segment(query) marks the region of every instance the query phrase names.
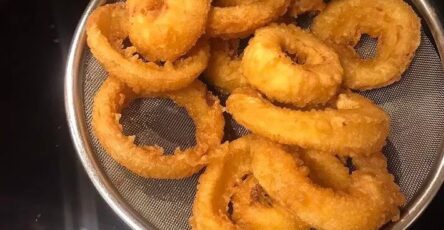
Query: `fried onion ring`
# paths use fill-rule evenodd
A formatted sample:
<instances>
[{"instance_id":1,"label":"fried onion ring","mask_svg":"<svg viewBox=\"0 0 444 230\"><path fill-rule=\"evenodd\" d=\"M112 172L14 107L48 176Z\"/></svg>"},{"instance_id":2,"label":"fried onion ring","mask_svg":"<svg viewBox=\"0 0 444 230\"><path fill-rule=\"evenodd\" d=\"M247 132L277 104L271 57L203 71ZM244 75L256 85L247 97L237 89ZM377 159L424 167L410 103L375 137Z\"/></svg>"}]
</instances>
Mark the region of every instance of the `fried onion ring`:
<instances>
[{"instance_id":1,"label":"fried onion ring","mask_svg":"<svg viewBox=\"0 0 444 230\"><path fill-rule=\"evenodd\" d=\"M413 10L408 4L401 0L375 0L371 1L361 0L336 0L331 2L328 6L320 15L316 17L312 25L312 32L331 45L339 55L345 71L344 85L352 89L365 90L383 87L400 80L402 74L410 64L416 50L420 43L420 20ZM376 57L369 59L362 59L354 48L358 43L363 34L367 34L372 37L378 38Z\"/></svg>"},{"instance_id":2,"label":"fried onion ring","mask_svg":"<svg viewBox=\"0 0 444 230\"><path fill-rule=\"evenodd\" d=\"M138 49L138 51L150 60L155 61L159 60L164 61L173 61L184 54L193 47L201 35L205 32L207 19L210 8L210 0L192 0L182 1L160 0L126 0L127 8L129 12L129 37L131 41Z\"/></svg>"},{"instance_id":3,"label":"fried onion ring","mask_svg":"<svg viewBox=\"0 0 444 230\"><path fill-rule=\"evenodd\" d=\"M238 54L237 51L239 47L240 39L228 40L226 41L218 39L213 39L215 40L210 41L211 51L211 56L209 61L208 66L203 75L206 82L220 89L226 93L231 93L235 89L246 85L246 81L240 69L241 62L241 58L242 54Z\"/></svg>"},{"instance_id":4,"label":"fried onion ring","mask_svg":"<svg viewBox=\"0 0 444 230\"><path fill-rule=\"evenodd\" d=\"M266 100L256 91L250 88L239 88L230 95L226 102L227 109L236 121L254 133L261 135L283 144L295 145L305 148L313 149L342 154L362 154L367 155L379 151L383 146L388 135L389 129L389 118L387 114L372 102L364 97L353 93L342 93L333 101L331 106L322 110L313 110L309 111L293 110L276 106Z\"/></svg>"},{"instance_id":5,"label":"fried onion ring","mask_svg":"<svg viewBox=\"0 0 444 230\"><path fill-rule=\"evenodd\" d=\"M209 46L206 41L200 40L185 56L174 62L166 62L163 66L153 62L145 62L139 59L136 48L133 46L126 48L123 47L123 42L128 36L128 14L124 3L116 3L103 6L96 9L89 18L86 31L87 35L87 42L93 54L109 73L117 77L128 85L136 92L144 91L149 92L162 92L180 89L185 87L193 82L203 71L207 65L209 57Z\"/></svg>"},{"instance_id":6,"label":"fried onion ring","mask_svg":"<svg viewBox=\"0 0 444 230\"><path fill-rule=\"evenodd\" d=\"M252 146L253 157L252 164L253 173L263 188L282 205L286 207L301 219L316 229L338 230L343 229L370 230L377 229L389 221L396 221L399 217L399 207L405 203L405 199L398 187L394 182L394 178L387 170L386 160L382 153L376 153L367 157L357 156L352 159L356 169L350 176L350 182L346 189L336 189L319 185L309 178L309 171L297 155L289 153L270 145L268 152L263 147L255 152L256 146Z\"/></svg>"},{"instance_id":7,"label":"fried onion ring","mask_svg":"<svg viewBox=\"0 0 444 230\"><path fill-rule=\"evenodd\" d=\"M222 113L222 109L217 98L209 93L203 83L197 81L185 88L174 92L154 94L137 94L124 84L111 75L103 84L95 96L92 121L93 129L96 136L103 147L110 156L120 164L139 176L150 178L167 179L177 179L189 176L197 172L206 164L208 159L207 153L210 148L218 146L221 142L223 136L224 120ZM121 110L136 97L155 97L168 98L172 100L180 106L184 107L194 121L196 128L196 146L184 150L176 149L173 155L164 155L164 151L161 147L155 146L144 146L140 147L134 144L135 136L125 136L122 132L122 127L119 121L121 114Z\"/></svg>"},{"instance_id":8,"label":"fried onion ring","mask_svg":"<svg viewBox=\"0 0 444 230\"><path fill-rule=\"evenodd\" d=\"M189 222L194 230L209 229L215 230L220 229L243 229L248 226L232 221L228 212L228 205L233 197L233 201L242 202L234 198L236 192L240 197L248 194L240 194L245 191L243 187L240 191L238 185L242 187L244 182L241 180L251 173L251 155L250 150L251 146L262 146L270 141L254 135L248 135L229 143L225 143L218 148L213 150L211 156L215 157L210 163L200 178L196 196L193 206L193 215ZM268 223L278 227L277 229L287 229L283 226L306 226L302 223L298 223L298 219L294 216L289 220L284 219L292 215L281 208L269 206L265 208L258 207L261 217L267 218L267 220L254 220L254 216L249 216L252 218L249 227L259 226ZM239 203L234 203L235 208L244 208L237 205L244 205ZM273 217L279 218L281 221L276 221ZM267 213L273 214L273 216L266 216ZM289 221L295 222L291 224L285 223ZM299 230L304 228L295 228Z\"/></svg>"},{"instance_id":9,"label":"fried onion ring","mask_svg":"<svg viewBox=\"0 0 444 230\"><path fill-rule=\"evenodd\" d=\"M211 37L218 37L226 39L242 38L254 33L255 30L277 19L286 12L290 2L290 0L261 0L249 1L227 0L217 0L211 4L213 4L212 8L210 11L208 19L207 34Z\"/></svg>"},{"instance_id":10,"label":"fried onion ring","mask_svg":"<svg viewBox=\"0 0 444 230\"><path fill-rule=\"evenodd\" d=\"M257 30L254 37L245 50L241 65L243 73L249 84L263 93L270 99L279 102L292 104L301 107L309 105L324 104L330 100L337 92L342 82L342 78L343 70L337 54L320 40L309 33L302 30L294 25L277 24L274 24ZM295 55L302 64L292 60L285 52L286 51L291 55Z\"/></svg>"},{"instance_id":11,"label":"fried onion ring","mask_svg":"<svg viewBox=\"0 0 444 230\"><path fill-rule=\"evenodd\" d=\"M326 6L324 0L293 0L289 7L288 14L289 15L296 18L300 15L311 12L321 12Z\"/></svg>"}]
</instances>

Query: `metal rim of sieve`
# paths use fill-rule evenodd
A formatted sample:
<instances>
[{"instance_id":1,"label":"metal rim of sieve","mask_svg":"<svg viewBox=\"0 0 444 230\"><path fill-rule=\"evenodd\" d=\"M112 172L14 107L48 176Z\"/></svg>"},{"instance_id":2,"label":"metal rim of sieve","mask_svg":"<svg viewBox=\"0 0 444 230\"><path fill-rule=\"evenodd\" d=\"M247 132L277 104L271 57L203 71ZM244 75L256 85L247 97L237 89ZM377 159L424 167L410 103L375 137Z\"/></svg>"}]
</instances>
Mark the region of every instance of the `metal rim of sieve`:
<instances>
[{"instance_id":1,"label":"metal rim of sieve","mask_svg":"<svg viewBox=\"0 0 444 230\"><path fill-rule=\"evenodd\" d=\"M156 229L149 223L126 202L108 178L101 167L99 162L89 140L84 111L82 88L82 76L80 75L81 63L85 45L85 30L86 20L93 10L105 2L105 0L92 0L87 7L81 18L74 34L67 60L65 76L65 92L64 96L66 113L72 139L80 160L88 175L98 192L123 221L133 229ZM388 226L391 230L406 229L418 218L428 205L436 194L444 181L444 142L440 149L439 160L428 178L426 184L420 192L404 209L400 220ZM439 18L439 14L438 9L431 0L412 0L412 2L427 24L433 36L437 48L441 58L441 62L444 68L444 30L443 25Z\"/></svg>"}]
</instances>

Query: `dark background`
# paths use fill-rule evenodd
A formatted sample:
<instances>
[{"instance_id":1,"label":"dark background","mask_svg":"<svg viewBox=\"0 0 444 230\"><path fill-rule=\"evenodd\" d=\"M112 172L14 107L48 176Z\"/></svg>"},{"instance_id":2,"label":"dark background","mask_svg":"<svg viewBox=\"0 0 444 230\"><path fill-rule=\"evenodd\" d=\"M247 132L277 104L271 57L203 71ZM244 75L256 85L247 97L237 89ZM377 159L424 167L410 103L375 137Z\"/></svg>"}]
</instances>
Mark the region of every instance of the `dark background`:
<instances>
[{"instance_id":1,"label":"dark background","mask_svg":"<svg viewBox=\"0 0 444 230\"><path fill-rule=\"evenodd\" d=\"M1 151L0 163L0 229L127 229L126 225L115 215L99 196L89 181L78 162L76 154L73 148L65 118L63 95L64 65L71 37L80 16L87 3L87 0L47 1L24 1L0 0L0 18L2 36L0 83L3 87L0 91L1 108L0 117L2 124L0 130ZM444 189L441 189L437 197L411 229L432 229L431 224L437 229L444 223ZM444 10L442 0L435 0L441 2L440 8Z\"/></svg>"}]
</instances>

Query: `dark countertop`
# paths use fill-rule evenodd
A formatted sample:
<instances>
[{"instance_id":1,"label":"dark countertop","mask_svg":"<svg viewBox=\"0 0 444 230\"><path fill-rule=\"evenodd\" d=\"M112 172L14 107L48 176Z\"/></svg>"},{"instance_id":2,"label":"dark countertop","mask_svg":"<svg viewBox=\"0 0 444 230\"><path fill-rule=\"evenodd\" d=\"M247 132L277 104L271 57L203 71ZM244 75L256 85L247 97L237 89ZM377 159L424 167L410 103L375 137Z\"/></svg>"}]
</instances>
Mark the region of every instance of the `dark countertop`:
<instances>
[{"instance_id":1,"label":"dark countertop","mask_svg":"<svg viewBox=\"0 0 444 230\"><path fill-rule=\"evenodd\" d=\"M24 1L0 0L0 22L5 25L2 41L3 46L1 58L2 70L1 75L3 88L0 98L3 110L0 114L2 124L0 137L2 166L0 170L0 229L127 229L125 225L102 200L90 183L79 163L71 142L65 116L63 96L64 64L72 33L81 14L87 3L87 0L47 1ZM412 229L429 229L430 223L436 227L444 223L443 217L444 209L444 188L438 195L417 222L413 225Z\"/></svg>"}]
</instances>

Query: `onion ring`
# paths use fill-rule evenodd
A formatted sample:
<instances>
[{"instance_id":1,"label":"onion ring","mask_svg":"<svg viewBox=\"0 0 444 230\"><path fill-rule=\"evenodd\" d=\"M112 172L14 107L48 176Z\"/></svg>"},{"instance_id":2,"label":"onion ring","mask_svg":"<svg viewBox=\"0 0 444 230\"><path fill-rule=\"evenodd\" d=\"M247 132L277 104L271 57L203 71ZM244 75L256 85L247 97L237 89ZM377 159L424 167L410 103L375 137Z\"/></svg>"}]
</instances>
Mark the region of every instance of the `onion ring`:
<instances>
[{"instance_id":1,"label":"onion ring","mask_svg":"<svg viewBox=\"0 0 444 230\"><path fill-rule=\"evenodd\" d=\"M416 50L420 43L420 20L413 10L408 4L401 0L376 0L372 1L358 0L337 0L331 2L328 6L320 15L316 17L311 27L314 34L330 44L336 51L339 55L345 71L344 85L352 89L365 90L383 87L400 80L402 74L410 64ZM354 48L358 43L363 33L379 39L375 58L365 60L361 58Z\"/></svg>"},{"instance_id":2,"label":"onion ring","mask_svg":"<svg viewBox=\"0 0 444 230\"><path fill-rule=\"evenodd\" d=\"M92 14L88 20L86 32L87 34L87 42L93 54L110 74L115 76L128 85L136 92L144 91L149 92L162 92L181 89L192 83L203 71L207 65L209 57L209 46L206 41L202 40L197 43L184 57L174 62L167 62L162 66L153 62L144 62L138 58L137 49L133 46L127 48L123 48L123 42L128 36L128 14L124 3L117 3L98 7Z\"/></svg>"},{"instance_id":3,"label":"onion ring","mask_svg":"<svg viewBox=\"0 0 444 230\"><path fill-rule=\"evenodd\" d=\"M337 99L333 101L331 107L321 110L301 111L278 107L265 100L257 91L249 88L239 88L230 95L226 102L226 106L228 111L238 123L242 125L254 133L259 134L270 139L283 144L295 145L305 148L319 150L340 154L362 154L367 155L379 151L384 146L389 130L389 117L383 110L364 97L353 93L343 93L339 95Z\"/></svg>"},{"instance_id":4,"label":"onion ring","mask_svg":"<svg viewBox=\"0 0 444 230\"><path fill-rule=\"evenodd\" d=\"M357 169L350 176L350 185L345 189L337 190L332 188L320 186L311 180L308 175L309 171L303 164L296 154L291 154L283 150L270 147L268 151L258 147L252 146L253 157L252 164L253 173L263 188L282 205L316 229L326 229L330 230L349 229L363 230L377 229L390 220L395 221L399 218L399 207L405 203L405 199L398 187L394 182L394 178L387 170L386 160L382 153L375 153L368 157L362 156L353 157L353 163Z\"/></svg>"},{"instance_id":5,"label":"onion ring","mask_svg":"<svg viewBox=\"0 0 444 230\"><path fill-rule=\"evenodd\" d=\"M250 150L251 146L262 146L270 141L263 138L252 135L248 135L229 143L225 143L213 151L210 155L214 157L200 178L196 196L193 207L193 215L190 221L192 228L197 230L204 229L236 229L246 227L238 224L232 221L228 212L227 207L235 193L239 194L245 190L239 190L238 185L243 183L242 178L251 173L251 157ZM282 209L275 207L268 207L265 209L258 207L258 210L262 210L261 214L272 213L277 217L284 221L284 217L290 216L290 214ZM268 223L273 223L277 226L288 226L287 223L278 222L273 219L268 219ZM254 222L250 227L261 225L260 220L250 219ZM293 216L294 226L303 226L303 223L296 224L298 218ZM233 203L233 205L241 208L243 207L236 206L242 203ZM262 223L265 224L266 220Z\"/></svg>"},{"instance_id":6,"label":"onion ring","mask_svg":"<svg viewBox=\"0 0 444 230\"><path fill-rule=\"evenodd\" d=\"M196 0L180 1L158 0L126 0L127 8L129 12L129 37L131 41L138 49L138 51L150 60L155 61L159 60L164 61L173 61L184 54L193 47L202 34L205 32L207 19L210 8L210 0Z\"/></svg>"},{"instance_id":7,"label":"onion ring","mask_svg":"<svg viewBox=\"0 0 444 230\"><path fill-rule=\"evenodd\" d=\"M296 18L300 15L311 12L321 12L326 6L324 0L293 0L291 4L290 5L288 12L289 15Z\"/></svg>"},{"instance_id":8,"label":"onion ring","mask_svg":"<svg viewBox=\"0 0 444 230\"><path fill-rule=\"evenodd\" d=\"M97 93L94 102L92 122L94 132L100 143L110 156L120 164L139 176L148 178L167 179L177 179L189 176L199 171L207 162L207 153L210 148L218 146L221 142L223 136L224 120L222 113L222 109L217 98L208 92L204 84L198 81L193 83L186 88L173 92L157 94L137 94L124 84L111 75L103 84ZM140 147L134 144L135 136L124 136L122 132L122 127L119 123L121 110L132 100L139 96L146 97L159 97L171 99L181 106L185 108L193 120L196 127L196 146L185 150L176 149L173 155L164 155L163 148L156 146L144 146Z\"/></svg>"},{"instance_id":9,"label":"onion ring","mask_svg":"<svg viewBox=\"0 0 444 230\"><path fill-rule=\"evenodd\" d=\"M343 70L338 57L336 53L317 38L312 35L293 25L277 24L274 24L257 30L254 37L245 50L242 60L242 71L249 84L263 93L270 99L279 102L292 104L302 108L308 105L326 104L336 94L342 82L342 78ZM298 59L303 59L303 64L298 64L285 54L284 50L298 57Z\"/></svg>"},{"instance_id":10,"label":"onion ring","mask_svg":"<svg viewBox=\"0 0 444 230\"><path fill-rule=\"evenodd\" d=\"M211 37L218 37L226 39L242 38L254 33L255 30L277 19L286 12L290 2L290 0L258 0L252 1L224 0L214 1L208 19L207 34Z\"/></svg>"},{"instance_id":11,"label":"onion ring","mask_svg":"<svg viewBox=\"0 0 444 230\"><path fill-rule=\"evenodd\" d=\"M224 40L215 39L210 42L211 50L211 56L209 61L208 66L203 75L206 82L220 89L226 93L231 93L235 89L246 85L246 81L240 69L241 62L241 58L242 54L237 54L238 49L240 40L239 39L231 40L224 41Z\"/></svg>"}]
</instances>

